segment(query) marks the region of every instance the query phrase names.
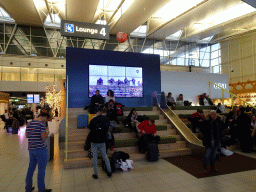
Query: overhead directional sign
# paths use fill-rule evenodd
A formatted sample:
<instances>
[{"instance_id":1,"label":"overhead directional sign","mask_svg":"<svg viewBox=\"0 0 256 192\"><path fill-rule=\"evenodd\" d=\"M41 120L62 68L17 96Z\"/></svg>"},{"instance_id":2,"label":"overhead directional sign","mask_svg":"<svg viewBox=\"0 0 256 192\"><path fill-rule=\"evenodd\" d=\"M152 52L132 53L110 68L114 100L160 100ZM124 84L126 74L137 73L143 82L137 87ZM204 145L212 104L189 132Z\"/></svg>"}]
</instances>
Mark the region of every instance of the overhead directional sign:
<instances>
[{"instance_id":1,"label":"overhead directional sign","mask_svg":"<svg viewBox=\"0 0 256 192\"><path fill-rule=\"evenodd\" d=\"M108 40L109 38L109 26L107 25L103 25L87 23L78 22L63 20L61 22L61 29L60 31L62 36L66 36L71 37L69 36L78 37L82 37L92 39L97 39Z\"/></svg>"}]
</instances>

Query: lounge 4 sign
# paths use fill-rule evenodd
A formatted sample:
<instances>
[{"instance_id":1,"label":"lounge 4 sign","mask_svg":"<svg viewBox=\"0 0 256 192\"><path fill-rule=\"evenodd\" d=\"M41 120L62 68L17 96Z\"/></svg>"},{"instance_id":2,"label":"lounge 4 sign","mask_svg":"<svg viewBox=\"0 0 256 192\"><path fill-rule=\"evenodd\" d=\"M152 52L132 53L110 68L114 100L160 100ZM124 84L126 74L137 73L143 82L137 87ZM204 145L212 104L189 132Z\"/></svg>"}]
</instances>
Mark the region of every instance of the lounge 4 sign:
<instances>
[{"instance_id":1,"label":"lounge 4 sign","mask_svg":"<svg viewBox=\"0 0 256 192\"><path fill-rule=\"evenodd\" d=\"M97 39L108 40L109 38L109 26L107 25L103 25L87 23L77 22L65 20L62 20L61 23L61 29L60 31L62 36L66 36L70 37L71 36L78 37L82 37L92 39Z\"/></svg>"}]
</instances>

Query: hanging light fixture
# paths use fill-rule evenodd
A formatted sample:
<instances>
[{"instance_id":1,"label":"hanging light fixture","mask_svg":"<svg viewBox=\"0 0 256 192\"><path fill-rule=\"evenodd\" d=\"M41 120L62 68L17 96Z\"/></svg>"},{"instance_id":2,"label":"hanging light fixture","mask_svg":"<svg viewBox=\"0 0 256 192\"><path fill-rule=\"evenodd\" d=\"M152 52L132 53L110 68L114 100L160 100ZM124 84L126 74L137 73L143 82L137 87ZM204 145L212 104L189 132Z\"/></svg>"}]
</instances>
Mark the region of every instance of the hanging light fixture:
<instances>
[{"instance_id":1,"label":"hanging light fixture","mask_svg":"<svg viewBox=\"0 0 256 192\"><path fill-rule=\"evenodd\" d=\"M124 43L127 39L127 34L124 32L119 32L116 37L117 41L121 42L119 43ZM121 7L121 19L120 17L121 21L121 29L122 27L122 4Z\"/></svg>"}]
</instances>

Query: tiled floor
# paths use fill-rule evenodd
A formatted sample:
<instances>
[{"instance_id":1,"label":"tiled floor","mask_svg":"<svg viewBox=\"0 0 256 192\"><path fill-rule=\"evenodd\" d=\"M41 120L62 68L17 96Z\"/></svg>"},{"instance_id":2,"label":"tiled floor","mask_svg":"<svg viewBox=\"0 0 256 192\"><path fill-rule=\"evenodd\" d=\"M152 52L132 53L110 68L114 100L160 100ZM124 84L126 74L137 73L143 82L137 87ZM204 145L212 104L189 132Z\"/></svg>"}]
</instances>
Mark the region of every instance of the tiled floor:
<instances>
[{"instance_id":1,"label":"tiled floor","mask_svg":"<svg viewBox=\"0 0 256 192\"><path fill-rule=\"evenodd\" d=\"M194 177L162 159L155 163L143 162L135 162L134 169L128 172L124 172L114 173L112 178L108 178L104 172L99 168L99 180L94 180L91 176L93 173L93 168L67 169L63 169L63 152L56 150L54 160L48 163L46 173L46 188L53 188L53 192L71 192L75 191L82 192L140 192L199 192L203 191L212 192L243 192L256 191L256 170L226 175L200 179ZM14 192L25 191L25 180L26 172L28 167L29 159L27 148L27 140L25 137L25 128L22 128L18 135L7 134L3 129L3 125L1 122L0 127L0 192ZM36 171L34 175L34 185L37 191ZM249 156L256 157L255 152Z\"/></svg>"}]
</instances>

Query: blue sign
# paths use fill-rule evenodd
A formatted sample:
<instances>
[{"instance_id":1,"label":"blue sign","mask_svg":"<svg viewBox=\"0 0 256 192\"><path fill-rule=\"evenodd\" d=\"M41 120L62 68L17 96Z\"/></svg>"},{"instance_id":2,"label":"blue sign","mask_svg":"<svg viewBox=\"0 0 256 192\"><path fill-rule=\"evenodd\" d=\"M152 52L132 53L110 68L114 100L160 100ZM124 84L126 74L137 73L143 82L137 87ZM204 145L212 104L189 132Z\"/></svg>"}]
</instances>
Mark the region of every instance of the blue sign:
<instances>
[{"instance_id":1,"label":"blue sign","mask_svg":"<svg viewBox=\"0 0 256 192\"><path fill-rule=\"evenodd\" d=\"M65 24L65 32L72 33L74 33L74 24Z\"/></svg>"}]
</instances>

